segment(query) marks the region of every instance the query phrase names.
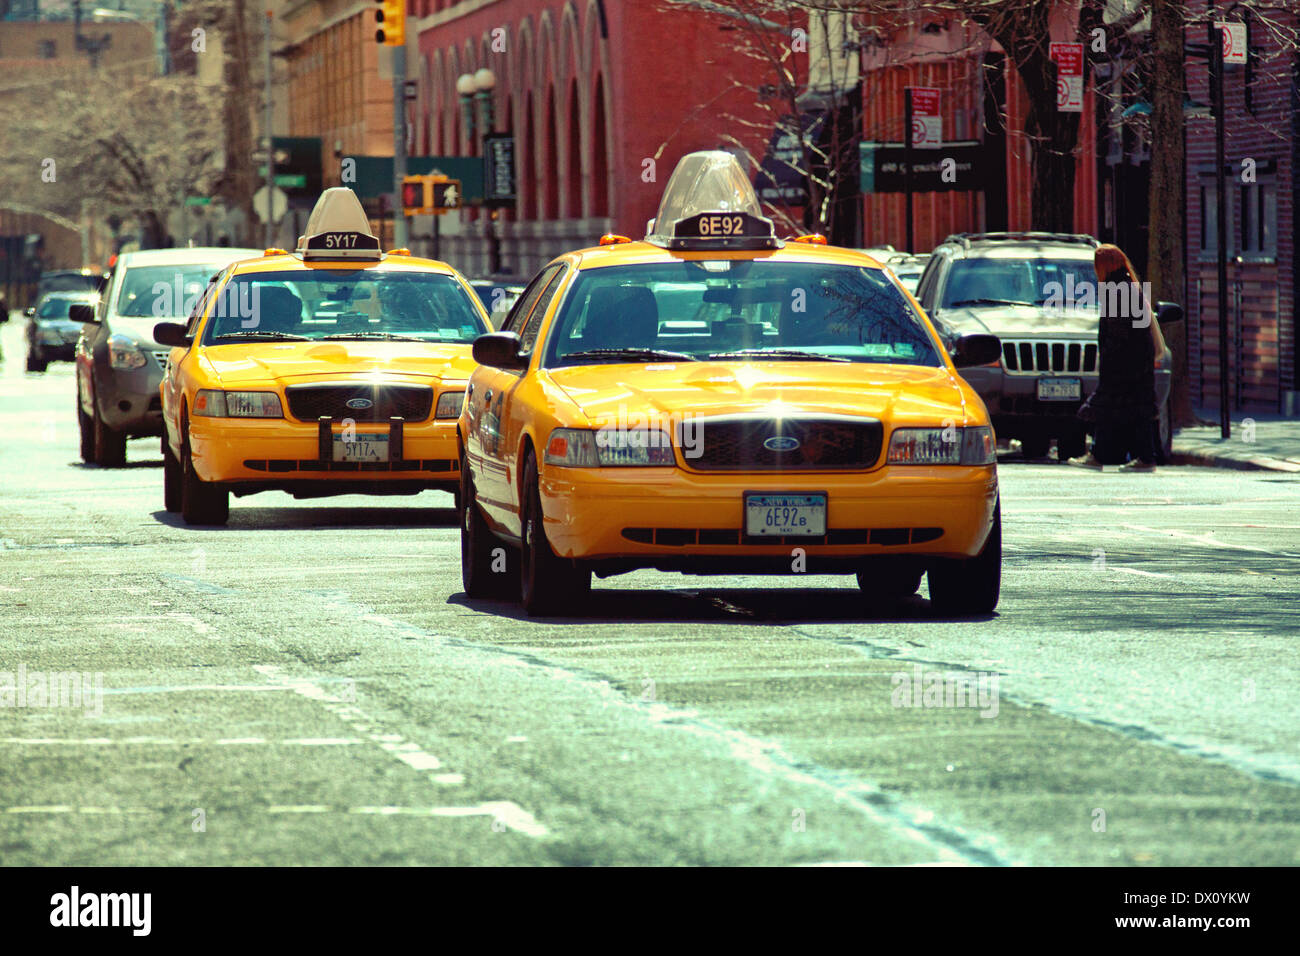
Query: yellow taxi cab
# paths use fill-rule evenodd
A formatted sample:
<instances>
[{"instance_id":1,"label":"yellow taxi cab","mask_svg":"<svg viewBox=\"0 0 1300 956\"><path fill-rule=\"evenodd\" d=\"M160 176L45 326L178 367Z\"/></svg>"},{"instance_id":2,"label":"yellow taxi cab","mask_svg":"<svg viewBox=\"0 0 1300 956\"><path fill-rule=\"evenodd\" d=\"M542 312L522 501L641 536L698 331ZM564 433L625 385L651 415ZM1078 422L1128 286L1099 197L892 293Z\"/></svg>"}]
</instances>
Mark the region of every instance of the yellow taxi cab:
<instances>
[{"instance_id":1,"label":"yellow taxi cab","mask_svg":"<svg viewBox=\"0 0 1300 956\"><path fill-rule=\"evenodd\" d=\"M671 177L644 242L606 235L599 246L558 256L532 280L499 331L479 337L459 428L463 584L469 597L518 596L530 614L578 611L592 579L639 569L702 573L854 573L866 596L887 600L914 593L927 572L932 605L954 615L988 614L998 604L1001 570L1001 524L994 435L987 409L956 369L1000 360L997 337L971 333L947 343L890 271L865 254L827 246L820 235L780 242L739 165L724 151L684 156Z\"/></svg>"},{"instance_id":2,"label":"yellow taxi cab","mask_svg":"<svg viewBox=\"0 0 1300 956\"><path fill-rule=\"evenodd\" d=\"M214 276L186 324L160 322L154 330L156 341L172 347L161 388L165 506L193 524L225 524L230 497L276 489L304 498L351 493L414 494L426 489L459 490L456 424L473 364L471 342L490 328L485 311L467 281L448 264L411 256L405 249L382 254L358 199L349 188L331 188L322 193L295 254L269 249L263 257L238 261Z\"/></svg>"}]
</instances>

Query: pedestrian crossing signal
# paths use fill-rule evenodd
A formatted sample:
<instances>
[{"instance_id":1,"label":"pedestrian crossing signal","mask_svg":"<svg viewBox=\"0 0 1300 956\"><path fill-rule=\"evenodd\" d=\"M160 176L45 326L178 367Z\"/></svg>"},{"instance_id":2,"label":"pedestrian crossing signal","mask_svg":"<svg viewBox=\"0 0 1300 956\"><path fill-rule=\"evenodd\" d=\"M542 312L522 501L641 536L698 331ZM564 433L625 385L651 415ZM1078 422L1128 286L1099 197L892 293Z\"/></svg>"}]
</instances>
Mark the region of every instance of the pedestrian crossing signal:
<instances>
[{"instance_id":1,"label":"pedestrian crossing signal","mask_svg":"<svg viewBox=\"0 0 1300 956\"><path fill-rule=\"evenodd\" d=\"M444 176L433 174L407 176L403 178L401 194L401 204L405 216L440 214L459 209L463 204L463 195L462 184L459 180L450 180Z\"/></svg>"},{"instance_id":2,"label":"pedestrian crossing signal","mask_svg":"<svg viewBox=\"0 0 1300 956\"><path fill-rule=\"evenodd\" d=\"M379 44L391 46L405 46L405 19L406 15L405 0L375 0L378 6L375 15L376 21L379 27L376 31L376 40Z\"/></svg>"}]
</instances>

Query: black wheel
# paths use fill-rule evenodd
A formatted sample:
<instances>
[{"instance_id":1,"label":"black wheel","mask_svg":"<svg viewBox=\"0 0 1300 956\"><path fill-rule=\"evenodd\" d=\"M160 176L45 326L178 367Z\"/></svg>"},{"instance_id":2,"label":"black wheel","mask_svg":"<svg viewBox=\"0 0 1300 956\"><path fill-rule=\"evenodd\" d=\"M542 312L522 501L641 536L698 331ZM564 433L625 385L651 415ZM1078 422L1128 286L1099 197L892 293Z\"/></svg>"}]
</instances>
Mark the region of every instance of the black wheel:
<instances>
[{"instance_id":1,"label":"black wheel","mask_svg":"<svg viewBox=\"0 0 1300 956\"><path fill-rule=\"evenodd\" d=\"M126 463L126 435L113 430L104 423L98 412L97 404L92 401L93 460L97 465L108 467L120 467Z\"/></svg>"},{"instance_id":2,"label":"black wheel","mask_svg":"<svg viewBox=\"0 0 1300 956\"><path fill-rule=\"evenodd\" d=\"M491 532L479 508L463 454L461 464L461 490L457 499L460 530L462 584L467 596L478 599L491 598L509 599L518 597L519 572L517 567L518 557L514 549L498 538Z\"/></svg>"},{"instance_id":3,"label":"black wheel","mask_svg":"<svg viewBox=\"0 0 1300 956\"><path fill-rule=\"evenodd\" d=\"M522 555L520 565L521 596L524 607L530 616L557 613L575 613L590 592L591 571L573 560L557 557L546 536L541 504L536 456L529 450L526 459L521 494Z\"/></svg>"},{"instance_id":4,"label":"black wheel","mask_svg":"<svg viewBox=\"0 0 1300 956\"><path fill-rule=\"evenodd\" d=\"M1085 431L1081 429L1074 429L1058 437L1057 442L1057 460L1063 463L1086 454L1087 436Z\"/></svg>"},{"instance_id":5,"label":"black wheel","mask_svg":"<svg viewBox=\"0 0 1300 956\"><path fill-rule=\"evenodd\" d=\"M229 491L224 487L203 481L195 472L187 439L182 445L181 476L181 514L188 525L223 525L227 523L229 514Z\"/></svg>"},{"instance_id":6,"label":"black wheel","mask_svg":"<svg viewBox=\"0 0 1300 956\"><path fill-rule=\"evenodd\" d=\"M873 562L857 571L858 585L864 594L885 599L900 599L914 595L919 588L924 570L923 566L909 562L905 559L895 559L890 561Z\"/></svg>"},{"instance_id":7,"label":"black wheel","mask_svg":"<svg viewBox=\"0 0 1300 956\"><path fill-rule=\"evenodd\" d=\"M79 429L80 445L80 458L87 463L94 463L94 433L91 417L85 413L81 406L80 396L78 393L76 411Z\"/></svg>"},{"instance_id":8,"label":"black wheel","mask_svg":"<svg viewBox=\"0 0 1300 956\"><path fill-rule=\"evenodd\" d=\"M1161 406L1156 424L1156 438L1155 442L1156 454L1156 463L1162 465L1170 464L1172 460L1172 423L1171 400L1166 398L1165 403Z\"/></svg>"},{"instance_id":9,"label":"black wheel","mask_svg":"<svg viewBox=\"0 0 1300 956\"><path fill-rule=\"evenodd\" d=\"M182 477L180 464L171 451L166 434L161 439L161 448L163 457L164 503L166 511L174 513L181 511L182 503Z\"/></svg>"},{"instance_id":10,"label":"black wheel","mask_svg":"<svg viewBox=\"0 0 1300 956\"><path fill-rule=\"evenodd\" d=\"M1050 445L1050 437L1042 435L1020 437L1023 459L1028 460L1042 459L1047 457Z\"/></svg>"},{"instance_id":11,"label":"black wheel","mask_svg":"<svg viewBox=\"0 0 1300 956\"><path fill-rule=\"evenodd\" d=\"M990 614L997 606L1000 593L1001 561L1001 524L1000 502L995 508L993 525L980 554L968 559L943 559L934 561L927 570L931 603L944 615L961 616Z\"/></svg>"},{"instance_id":12,"label":"black wheel","mask_svg":"<svg viewBox=\"0 0 1300 956\"><path fill-rule=\"evenodd\" d=\"M46 371L49 362L38 356L29 349L26 360L26 371L31 372L42 373Z\"/></svg>"}]
</instances>

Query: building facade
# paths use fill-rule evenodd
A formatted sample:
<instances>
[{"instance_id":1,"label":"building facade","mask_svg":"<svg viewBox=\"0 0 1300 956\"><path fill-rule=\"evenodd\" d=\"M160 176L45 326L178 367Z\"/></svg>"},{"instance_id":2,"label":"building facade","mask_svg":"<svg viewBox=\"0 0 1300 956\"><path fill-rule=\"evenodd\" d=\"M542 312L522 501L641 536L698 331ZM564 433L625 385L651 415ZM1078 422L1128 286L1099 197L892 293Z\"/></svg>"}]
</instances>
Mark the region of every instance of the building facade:
<instances>
[{"instance_id":1,"label":"building facade","mask_svg":"<svg viewBox=\"0 0 1300 956\"><path fill-rule=\"evenodd\" d=\"M1226 67L1224 76L1227 257L1227 288L1218 285L1215 153L1215 125L1212 118L1188 119L1186 130L1187 237L1186 242L1189 360L1193 400L1208 408L1219 407L1220 296L1225 295L1228 307L1229 405L1236 410L1300 414L1300 375L1296 361L1297 162L1300 158L1300 57L1293 45L1278 42L1298 27L1296 12L1269 11L1283 28L1281 35L1236 9L1225 17L1246 22L1249 54L1247 65ZM1212 103L1205 60L1187 60L1188 90L1193 101ZM1190 13L1204 15L1206 3L1193 1ZM1188 40L1206 42L1203 23L1195 35Z\"/></svg>"}]
</instances>

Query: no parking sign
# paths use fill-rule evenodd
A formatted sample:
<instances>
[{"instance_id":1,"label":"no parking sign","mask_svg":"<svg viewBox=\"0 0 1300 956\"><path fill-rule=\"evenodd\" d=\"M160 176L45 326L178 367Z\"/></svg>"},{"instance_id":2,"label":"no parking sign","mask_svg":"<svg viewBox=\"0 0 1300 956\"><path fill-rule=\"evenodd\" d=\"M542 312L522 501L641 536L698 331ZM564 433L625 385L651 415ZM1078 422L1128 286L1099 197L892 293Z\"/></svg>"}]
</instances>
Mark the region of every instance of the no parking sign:
<instances>
[{"instance_id":1,"label":"no parking sign","mask_svg":"<svg viewBox=\"0 0 1300 956\"><path fill-rule=\"evenodd\" d=\"M1051 42L1049 52L1050 59L1057 64L1057 111L1062 112L1083 112L1083 43Z\"/></svg>"}]
</instances>

